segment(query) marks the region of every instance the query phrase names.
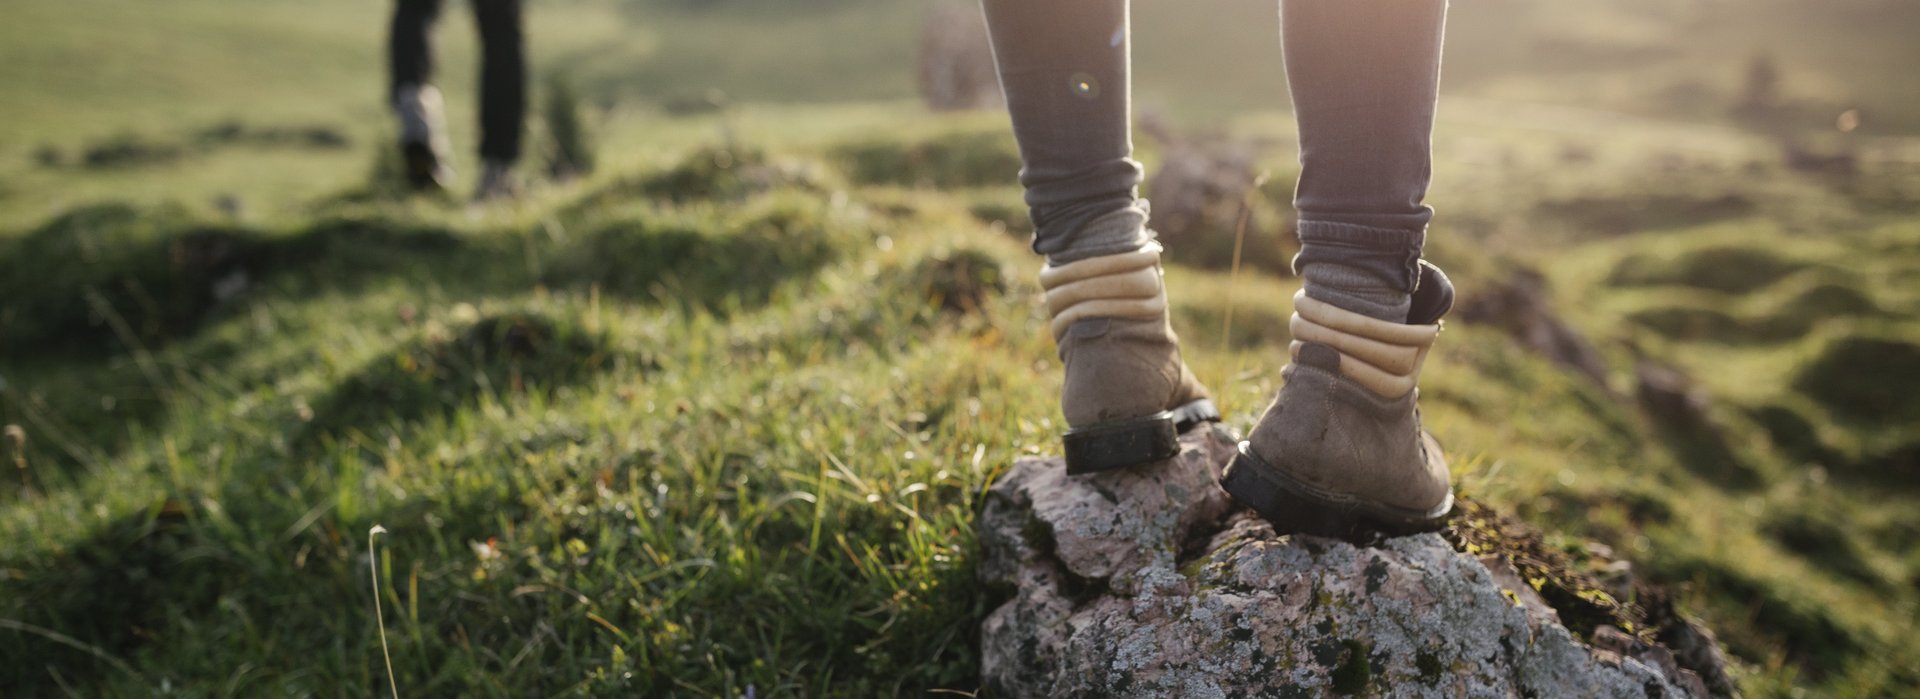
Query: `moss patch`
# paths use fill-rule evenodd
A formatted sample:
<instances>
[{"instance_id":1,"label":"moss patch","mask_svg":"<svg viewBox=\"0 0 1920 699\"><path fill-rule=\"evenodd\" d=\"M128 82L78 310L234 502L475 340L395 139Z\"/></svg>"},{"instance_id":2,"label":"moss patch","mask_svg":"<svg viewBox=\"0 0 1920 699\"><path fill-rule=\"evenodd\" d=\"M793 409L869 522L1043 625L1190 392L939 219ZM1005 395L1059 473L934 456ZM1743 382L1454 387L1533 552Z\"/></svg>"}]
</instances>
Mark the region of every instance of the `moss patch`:
<instances>
[{"instance_id":1,"label":"moss patch","mask_svg":"<svg viewBox=\"0 0 1920 699\"><path fill-rule=\"evenodd\" d=\"M1540 532L1514 518L1500 513L1474 500L1462 497L1456 501L1455 512L1442 535L1460 552L1475 556L1493 555L1513 566L1516 572L1558 612L1563 625L1581 639L1590 638L1598 627L1608 624L1639 636L1647 631L1644 612L1635 606L1616 600L1569 552L1550 546Z\"/></svg>"},{"instance_id":2,"label":"moss patch","mask_svg":"<svg viewBox=\"0 0 1920 699\"><path fill-rule=\"evenodd\" d=\"M1346 639L1341 641L1340 661L1330 674L1331 686L1334 692L1344 696L1355 696L1366 692L1371 681L1373 672L1367 644L1357 639Z\"/></svg>"}]
</instances>

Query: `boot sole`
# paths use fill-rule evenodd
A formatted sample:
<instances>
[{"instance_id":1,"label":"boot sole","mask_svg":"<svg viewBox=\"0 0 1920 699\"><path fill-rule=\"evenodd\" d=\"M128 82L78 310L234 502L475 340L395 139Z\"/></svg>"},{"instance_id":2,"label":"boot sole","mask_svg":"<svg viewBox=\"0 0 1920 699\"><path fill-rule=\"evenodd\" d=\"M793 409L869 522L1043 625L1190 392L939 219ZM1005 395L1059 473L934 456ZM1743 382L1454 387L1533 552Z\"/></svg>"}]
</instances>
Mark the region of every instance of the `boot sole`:
<instances>
[{"instance_id":1,"label":"boot sole","mask_svg":"<svg viewBox=\"0 0 1920 699\"><path fill-rule=\"evenodd\" d=\"M1180 453L1179 435L1204 422L1216 422L1221 419L1217 408L1207 399L1200 399L1156 414L1138 418L1100 423L1070 430L1062 438L1068 475L1077 475L1114 470L1163 461Z\"/></svg>"},{"instance_id":2,"label":"boot sole","mask_svg":"<svg viewBox=\"0 0 1920 699\"><path fill-rule=\"evenodd\" d=\"M1281 534L1301 534L1364 542L1373 533L1398 536L1434 531L1443 527L1452 507L1454 498L1451 489L1437 507L1424 511L1371 502L1349 495L1325 490L1297 481L1252 452L1248 442L1242 441L1236 454L1222 473L1221 486L1237 501L1253 508Z\"/></svg>"},{"instance_id":3,"label":"boot sole","mask_svg":"<svg viewBox=\"0 0 1920 699\"><path fill-rule=\"evenodd\" d=\"M418 191L436 191L445 189L445 183L440 181L440 164L438 156L429 145L423 143L409 142L402 145L403 157L409 186Z\"/></svg>"}]
</instances>

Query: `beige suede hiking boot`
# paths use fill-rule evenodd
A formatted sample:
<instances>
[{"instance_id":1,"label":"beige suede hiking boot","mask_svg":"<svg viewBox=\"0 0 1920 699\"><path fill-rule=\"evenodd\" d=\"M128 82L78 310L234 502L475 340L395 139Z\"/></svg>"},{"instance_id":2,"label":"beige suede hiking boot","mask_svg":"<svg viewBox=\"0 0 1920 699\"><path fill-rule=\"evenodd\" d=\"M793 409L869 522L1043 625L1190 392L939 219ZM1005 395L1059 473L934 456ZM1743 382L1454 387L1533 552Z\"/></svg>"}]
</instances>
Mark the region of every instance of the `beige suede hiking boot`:
<instances>
[{"instance_id":1,"label":"beige suede hiking boot","mask_svg":"<svg viewBox=\"0 0 1920 699\"><path fill-rule=\"evenodd\" d=\"M488 160L485 164L472 196L472 202L476 204L486 204L498 201L518 198L524 191L521 179L514 173L512 163Z\"/></svg>"},{"instance_id":2,"label":"beige suede hiking boot","mask_svg":"<svg viewBox=\"0 0 1920 699\"><path fill-rule=\"evenodd\" d=\"M1440 269L1422 261L1407 323L1397 323L1352 312L1308 296L1304 290L1294 297L1296 311L1290 320L1292 364L1283 369L1285 384L1223 473L1222 487L1236 499L1256 510L1279 531L1358 540L1372 531L1395 535L1438 529L1453 507L1449 469L1437 442L1421 428L1416 383L1428 351L1441 329L1440 319L1452 306L1453 288Z\"/></svg>"},{"instance_id":3,"label":"beige suede hiking boot","mask_svg":"<svg viewBox=\"0 0 1920 699\"><path fill-rule=\"evenodd\" d=\"M1169 325L1158 243L1151 242L1134 251L1044 267L1040 275L1052 321L1050 326L1066 371L1060 407L1070 429L1062 437L1069 474L1090 473L1162 461L1179 453L1178 435L1201 423L1221 419L1206 390L1181 360L1177 337Z\"/></svg>"},{"instance_id":4,"label":"beige suede hiking boot","mask_svg":"<svg viewBox=\"0 0 1920 699\"><path fill-rule=\"evenodd\" d=\"M393 106L400 128L400 144L408 185L417 190L443 190L450 186L454 175L452 167L443 102L440 92L433 85L404 85L396 89Z\"/></svg>"}]
</instances>

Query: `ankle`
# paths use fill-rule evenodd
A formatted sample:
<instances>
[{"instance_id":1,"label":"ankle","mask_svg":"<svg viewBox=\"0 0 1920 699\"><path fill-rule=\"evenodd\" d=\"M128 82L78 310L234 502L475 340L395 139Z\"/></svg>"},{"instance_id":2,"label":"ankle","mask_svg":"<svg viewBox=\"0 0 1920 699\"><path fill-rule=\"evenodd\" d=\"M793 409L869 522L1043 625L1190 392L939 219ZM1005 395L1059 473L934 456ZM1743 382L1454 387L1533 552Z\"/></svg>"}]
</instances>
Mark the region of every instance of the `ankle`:
<instances>
[{"instance_id":1,"label":"ankle","mask_svg":"<svg viewBox=\"0 0 1920 699\"><path fill-rule=\"evenodd\" d=\"M1104 214L1079 222L1064 222L1077 226L1073 230L1061 231L1051 229L1060 224L1042 225L1035 238L1036 251L1044 254L1049 265L1059 266L1096 257L1134 252L1153 243L1153 234L1147 229L1148 207L1146 200L1139 199Z\"/></svg>"},{"instance_id":2,"label":"ankle","mask_svg":"<svg viewBox=\"0 0 1920 699\"><path fill-rule=\"evenodd\" d=\"M1133 248L1062 264L1049 262L1039 274L1051 320L1051 330L1057 342L1063 341L1072 326L1080 321L1094 319L1113 319L1153 321L1165 326L1167 302L1159 264L1160 247L1156 242L1149 241Z\"/></svg>"},{"instance_id":3,"label":"ankle","mask_svg":"<svg viewBox=\"0 0 1920 699\"><path fill-rule=\"evenodd\" d=\"M1303 220L1300 226L1301 250L1294 260L1295 271L1304 279L1307 296L1349 311L1392 322L1405 322L1408 317L1412 295L1419 277L1419 263L1425 233L1367 227L1348 224Z\"/></svg>"}]
</instances>

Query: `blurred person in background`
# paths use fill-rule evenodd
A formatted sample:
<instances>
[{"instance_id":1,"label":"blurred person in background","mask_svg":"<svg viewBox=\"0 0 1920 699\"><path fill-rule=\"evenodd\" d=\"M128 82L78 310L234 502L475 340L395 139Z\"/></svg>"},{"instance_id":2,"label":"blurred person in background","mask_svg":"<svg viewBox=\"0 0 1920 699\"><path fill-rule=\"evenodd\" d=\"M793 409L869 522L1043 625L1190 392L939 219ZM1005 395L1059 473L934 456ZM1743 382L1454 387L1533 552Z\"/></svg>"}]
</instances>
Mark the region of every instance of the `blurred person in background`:
<instances>
[{"instance_id":1,"label":"blurred person in background","mask_svg":"<svg viewBox=\"0 0 1920 699\"><path fill-rule=\"evenodd\" d=\"M1293 299L1286 384L1252 430L1222 478L1223 488L1286 532L1344 536L1365 528L1404 531L1437 528L1453 506L1448 469L1436 443L1420 428L1415 381L1454 294L1444 274L1420 259L1431 210L1422 203L1430 180L1430 144L1439 73L1446 0L1282 0L1284 55L1297 122L1302 166L1295 197L1302 246L1293 263L1305 286ZM1023 162L1020 178L1035 228L1032 248L1047 259L1040 275L1065 376L1061 405L1069 430L1062 436L1070 474L1163 463L1179 451L1177 433L1220 418L1207 393L1184 364L1168 316L1156 237L1147 229L1148 205L1137 196L1143 169L1131 156L1129 0L983 0L998 70Z\"/></svg>"},{"instance_id":2,"label":"blurred person in background","mask_svg":"<svg viewBox=\"0 0 1920 699\"><path fill-rule=\"evenodd\" d=\"M390 75L389 97L400 124L400 142L409 184L419 190L445 190L454 178L441 94L433 84L432 32L444 0L396 0L389 41ZM474 196L478 202L517 194L519 186L512 169L520 154L526 110L526 73L521 0L471 0L483 51L480 78L480 155L483 165Z\"/></svg>"}]
</instances>

